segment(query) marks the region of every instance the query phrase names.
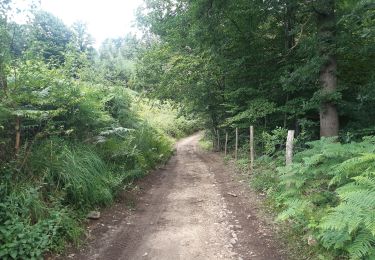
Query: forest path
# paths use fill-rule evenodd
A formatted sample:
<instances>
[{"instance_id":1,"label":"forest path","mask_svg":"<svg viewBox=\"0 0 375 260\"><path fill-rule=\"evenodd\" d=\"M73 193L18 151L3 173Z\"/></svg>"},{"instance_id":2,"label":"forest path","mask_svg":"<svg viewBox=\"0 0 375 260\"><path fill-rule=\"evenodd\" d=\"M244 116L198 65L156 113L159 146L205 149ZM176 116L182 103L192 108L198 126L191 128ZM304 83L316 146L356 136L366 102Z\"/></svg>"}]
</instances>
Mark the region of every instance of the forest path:
<instances>
[{"instance_id":1,"label":"forest path","mask_svg":"<svg viewBox=\"0 0 375 260\"><path fill-rule=\"evenodd\" d=\"M222 159L218 154L202 151L198 145L200 134L196 134L178 142L176 154L163 169L156 170L138 183L139 191L132 195L127 195L113 207L104 211L100 220L92 222L88 228L89 237L87 245L79 251L65 256L70 259L101 259L105 260L120 259L128 260L141 259L176 260L205 259L284 259L272 234L271 226L267 225L259 212L259 199L249 189L230 166L224 164ZM133 196L135 200L135 208L131 210L124 202L129 200L129 196Z\"/></svg>"}]
</instances>

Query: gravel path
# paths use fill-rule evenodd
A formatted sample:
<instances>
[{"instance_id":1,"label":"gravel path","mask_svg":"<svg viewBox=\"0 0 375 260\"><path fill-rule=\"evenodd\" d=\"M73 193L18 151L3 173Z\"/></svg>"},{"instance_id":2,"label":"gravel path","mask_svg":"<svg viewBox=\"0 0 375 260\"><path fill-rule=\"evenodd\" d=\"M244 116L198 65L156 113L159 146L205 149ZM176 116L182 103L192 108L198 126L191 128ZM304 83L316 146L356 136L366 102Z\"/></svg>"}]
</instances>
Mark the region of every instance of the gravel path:
<instances>
[{"instance_id":1,"label":"gravel path","mask_svg":"<svg viewBox=\"0 0 375 260\"><path fill-rule=\"evenodd\" d=\"M266 260L277 259L284 259L272 234L272 228L264 221L259 212L259 199L252 193L244 182L240 180L230 166L225 165L219 155L202 151L198 146L200 135L196 134L178 142L176 154L163 169L157 170L138 183L139 190L130 194L126 194L116 205L104 211L101 218L96 221L92 221L88 227L88 243L82 249L67 254L63 259L101 259L105 260L118 259L156 259L160 260L197 259L262 259ZM134 200L135 209L129 211L129 201Z\"/></svg>"}]
</instances>

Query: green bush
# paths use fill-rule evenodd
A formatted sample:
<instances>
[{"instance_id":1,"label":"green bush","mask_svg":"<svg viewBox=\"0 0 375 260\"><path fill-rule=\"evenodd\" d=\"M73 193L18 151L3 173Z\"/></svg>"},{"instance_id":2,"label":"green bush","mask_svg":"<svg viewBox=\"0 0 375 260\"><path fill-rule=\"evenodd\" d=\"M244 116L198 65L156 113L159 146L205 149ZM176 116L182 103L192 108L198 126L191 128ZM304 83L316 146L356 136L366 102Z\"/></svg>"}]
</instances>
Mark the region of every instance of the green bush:
<instances>
[{"instance_id":1,"label":"green bush","mask_svg":"<svg viewBox=\"0 0 375 260\"><path fill-rule=\"evenodd\" d=\"M272 131L270 132L272 133L264 132L262 134L262 140L264 144L264 154L267 155L274 155L276 151L280 150L284 147L285 143L285 138L287 134L287 129L281 128L282 127L278 127Z\"/></svg>"},{"instance_id":2,"label":"green bush","mask_svg":"<svg viewBox=\"0 0 375 260\"><path fill-rule=\"evenodd\" d=\"M72 218L73 214L58 203L47 204L42 198L41 192L30 184L15 187L12 192L8 194L2 193L0 199L0 259L41 259L44 252L52 250L61 250L65 240L78 241L82 231L79 227L77 221ZM1 185L2 192L6 190Z\"/></svg>"}]
</instances>

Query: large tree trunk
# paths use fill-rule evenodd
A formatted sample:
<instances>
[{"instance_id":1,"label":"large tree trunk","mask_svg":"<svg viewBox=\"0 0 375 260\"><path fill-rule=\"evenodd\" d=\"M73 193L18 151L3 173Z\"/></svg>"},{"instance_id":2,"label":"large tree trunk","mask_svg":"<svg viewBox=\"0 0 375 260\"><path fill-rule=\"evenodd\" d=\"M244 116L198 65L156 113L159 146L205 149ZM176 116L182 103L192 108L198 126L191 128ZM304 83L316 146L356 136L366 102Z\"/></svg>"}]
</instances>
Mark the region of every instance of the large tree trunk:
<instances>
[{"instance_id":1,"label":"large tree trunk","mask_svg":"<svg viewBox=\"0 0 375 260\"><path fill-rule=\"evenodd\" d=\"M337 64L335 54L335 34L336 28L335 11L335 0L317 0L318 5L316 10L317 18L317 24L320 54L325 60L325 61L321 68L319 78L323 96L328 96L336 91L337 87L337 78L336 74L337 68ZM335 104L325 98L320 105L320 136L323 137L338 136L339 128L339 121L337 109Z\"/></svg>"}]
</instances>

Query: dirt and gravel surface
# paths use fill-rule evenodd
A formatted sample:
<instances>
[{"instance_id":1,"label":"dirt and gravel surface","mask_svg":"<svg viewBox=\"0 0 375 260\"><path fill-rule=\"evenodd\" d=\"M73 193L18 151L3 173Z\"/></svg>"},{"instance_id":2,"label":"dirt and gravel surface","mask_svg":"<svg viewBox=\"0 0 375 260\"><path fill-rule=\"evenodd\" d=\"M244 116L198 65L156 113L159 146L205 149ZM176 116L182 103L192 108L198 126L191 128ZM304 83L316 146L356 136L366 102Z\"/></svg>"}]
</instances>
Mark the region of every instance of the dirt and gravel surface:
<instances>
[{"instance_id":1,"label":"dirt and gravel surface","mask_svg":"<svg viewBox=\"0 0 375 260\"><path fill-rule=\"evenodd\" d=\"M259 210L260 202L256 195L250 191L247 184L239 178L231 166L225 165L219 154L202 151L199 147L198 142L201 134L197 134L177 142L176 153L165 167L155 171L137 184L137 189L130 193L124 193L123 197L112 207L104 211L100 219L92 222L88 225L88 232L87 244L80 249L67 254L64 259L101 259L105 260L118 259L156 259L160 260L197 259L262 259L266 260L279 259L285 259L279 245L273 235L272 225L267 224Z\"/></svg>"}]
</instances>

